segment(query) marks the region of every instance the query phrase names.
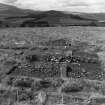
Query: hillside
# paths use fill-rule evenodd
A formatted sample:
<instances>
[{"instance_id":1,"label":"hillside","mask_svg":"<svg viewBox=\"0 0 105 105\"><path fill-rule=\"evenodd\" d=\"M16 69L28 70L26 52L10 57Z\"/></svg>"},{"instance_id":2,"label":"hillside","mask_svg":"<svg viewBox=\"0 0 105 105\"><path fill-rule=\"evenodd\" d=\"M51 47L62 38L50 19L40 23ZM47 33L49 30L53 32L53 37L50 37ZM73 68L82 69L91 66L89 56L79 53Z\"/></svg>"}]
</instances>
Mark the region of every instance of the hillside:
<instances>
[{"instance_id":1,"label":"hillside","mask_svg":"<svg viewBox=\"0 0 105 105\"><path fill-rule=\"evenodd\" d=\"M4 18L18 16L24 16L30 14L28 13L32 13L34 12L30 10L26 10L15 7L16 6L7 5L0 3L0 18Z\"/></svg>"},{"instance_id":2,"label":"hillside","mask_svg":"<svg viewBox=\"0 0 105 105\"><path fill-rule=\"evenodd\" d=\"M94 19L101 21L105 21L105 13L95 13L91 14L87 13L82 13L79 15L85 18L89 18Z\"/></svg>"},{"instance_id":3,"label":"hillside","mask_svg":"<svg viewBox=\"0 0 105 105\"><path fill-rule=\"evenodd\" d=\"M76 25L80 25L81 24L86 25L90 23L92 22L90 21L96 21L94 19L90 19L81 17L77 15L69 14L64 13L59 11L52 11L54 10L51 11L43 12L39 14L36 15L35 13L35 15L33 14L23 17L28 19L29 18L33 18L33 19L25 21L24 22L22 25L23 26L63 26Z\"/></svg>"},{"instance_id":4,"label":"hillside","mask_svg":"<svg viewBox=\"0 0 105 105\"><path fill-rule=\"evenodd\" d=\"M94 14L78 13L68 13L60 11L53 11L55 10L47 11L38 11L26 10L18 8L17 7L3 4L0 4L0 27L45 27L52 26L50 27L55 26L105 26L105 22L98 22L102 20L103 21L104 19L105 14Z\"/></svg>"}]
</instances>

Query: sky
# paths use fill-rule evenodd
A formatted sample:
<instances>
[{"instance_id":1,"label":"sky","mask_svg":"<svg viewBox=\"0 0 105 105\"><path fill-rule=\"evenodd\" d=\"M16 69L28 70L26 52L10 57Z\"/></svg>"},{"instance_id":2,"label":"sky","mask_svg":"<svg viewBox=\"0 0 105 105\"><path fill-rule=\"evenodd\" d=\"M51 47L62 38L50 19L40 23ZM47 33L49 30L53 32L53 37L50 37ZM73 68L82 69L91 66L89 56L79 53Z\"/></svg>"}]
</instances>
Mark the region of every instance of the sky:
<instances>
[{"instance_id":1,"label":"sky","mask_svg":"<svg viewBox=\"0 0 105 105\"><path fill-rule=\"evenodd\" d=\"M93 12L91 13L96 12L105 12L105 0L0 0L0 3L3 3L17 6L18 7L25 9L41 10L58 10L72 12L89 12L89 13Z\"/></svg>"}]
</instances>

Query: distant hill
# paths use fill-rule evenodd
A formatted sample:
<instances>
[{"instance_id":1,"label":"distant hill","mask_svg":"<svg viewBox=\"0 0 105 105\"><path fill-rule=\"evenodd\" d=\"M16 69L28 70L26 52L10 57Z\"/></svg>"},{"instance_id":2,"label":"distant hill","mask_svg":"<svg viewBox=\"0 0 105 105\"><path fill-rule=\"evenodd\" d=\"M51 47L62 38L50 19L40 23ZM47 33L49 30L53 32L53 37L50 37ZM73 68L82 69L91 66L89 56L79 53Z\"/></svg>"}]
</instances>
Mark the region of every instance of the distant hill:
<instances>
[{"instance_id":1,"label":"distant hill","mask_svg":"<svg viewBox=\"0 0 105 105\"><path fill-rule=\"evenodd\" d=\"M15 16L19 16L23 15L21 16L28 15L29 13L33 13L34 12L30 10L26 10L18 8L14 6L7 5L0 3L0 18L12 17L13 15L13 17Z\"/></svg>"},{"instance_id":2,"label":"distant hill","mask_svg":"<svg viewBox=\"0 0 105 105\"><path fill-rule=\"evenodd\" d=\"M50 10L52 11L38 11L26 10L18 8L14 6L2 4L0 4L0 27L48 27L52 26L50 27L57 26L105 26L105 21L104 23L105 17L104 19L105 15L104 13L102 14L100 13L96 14L80 13L69 13L58 11Z\"/></svg>"},{"instance_id":3,"label":"distant hill","mask_svg":"<svg viewBox=\"0 0 105 105\"><path fill-rule=\"evenodd\" d=\"M23 17L26 18L32 18L34 19L24 21L23 24L23 26L62 26L77 25L82 25L80 24L85 25L89 24L93 21L95 21L97 20L85 18L80 16L71 14L67 14L63 12L57 11L53 11L53 10L51 11L43 12L39 14L35 15L37 14L33 14Z\"/></svg>"},{"instance_id":4,"label":"distant hill","mask_svg":"<svg viewBox=\"0 0 105 105\"><path fill-rule=\"evenodd\" d=\"M79 15L85 18L95 19L101 21L105 21L105 13L90 13L92 14L86 13L82 13Z\"/></svg>"}]
</instances>

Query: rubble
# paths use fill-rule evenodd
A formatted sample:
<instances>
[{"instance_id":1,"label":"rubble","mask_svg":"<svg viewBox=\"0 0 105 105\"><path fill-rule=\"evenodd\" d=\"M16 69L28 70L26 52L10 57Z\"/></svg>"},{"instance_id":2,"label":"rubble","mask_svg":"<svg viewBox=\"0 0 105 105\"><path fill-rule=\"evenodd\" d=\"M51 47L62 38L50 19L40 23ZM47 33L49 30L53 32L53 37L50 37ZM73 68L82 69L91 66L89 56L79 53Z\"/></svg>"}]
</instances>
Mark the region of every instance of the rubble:
<instances>
[{"instance_id":1,"label":"rubble","mask_svg":"<svg viewBox=\"0 0 105 105\"><path fill-rule=\"evenodd\" d=\"M96 86L94 83L96 81L101 81L105 79L105 73L101 67L101 63L97 54L96 53L86 51L85 48L88 44L84 42L83 43L77 42L73 40L63 39L55 39L57 40L46 41L43 45L35 47L36 46L29 48L30 45L23 41L18 41L14 40L11 46L7 45L8 47L5 48L9 49L13 51L7 53L7 55L6 55L2 53L1 56L4 57L3 60L3 67L2 71L5 78L0 83L4 85L2 86L7 86L11 88L9 93L13 93L15 94L11 96L15 98L13 104L13 105L17 104L14 102L21 103L25 103L24 104L28 103L30 105L69 105L69 103L72 105L78 104L83 105L87 101L87 105L92 103L93 101L96 103L105 103L104 98L100 99L99 98L94 99L90 98L90 101L86 100L87 98L88 100L91 95L92 90L93 91L98 92L105 94L104 84L102 88L102 86ZM4 94L9 95L4 92L7 90L2 90L4 91L0 91L0 94ZM1 45L6 46L6 43ZM90 80L89 83L85 81L89 80ZM90 81L94 82L92 84ZM12 100L12 98L9 99Z\"/></svg>"}]
</instances>

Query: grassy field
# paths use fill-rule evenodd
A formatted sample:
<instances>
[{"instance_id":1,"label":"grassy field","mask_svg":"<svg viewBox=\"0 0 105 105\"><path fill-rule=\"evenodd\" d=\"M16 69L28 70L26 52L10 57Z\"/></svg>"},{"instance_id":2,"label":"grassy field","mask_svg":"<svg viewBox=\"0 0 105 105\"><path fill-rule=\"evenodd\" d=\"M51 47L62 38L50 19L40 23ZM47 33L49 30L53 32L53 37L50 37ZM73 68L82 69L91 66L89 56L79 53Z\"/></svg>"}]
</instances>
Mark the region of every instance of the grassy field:
<instances>
[{"instance_id":1,"label":"grassy field","mask_svg":"<svg viewBox=\"0 0 105 105\"><path fill-rule=\"evenodd\" d=\"M49 28L12 28L0 29L0 105L21 105L25 104L30 105L76 105L104 105L105 103L105 45L105 28L101 27L51 27Z\"/></svg>"},{"instance_id":2,"label":"grassy field","mask_svg":"<svg viewBox=\"0 0 105 105\"><path fill-rule=\"evenodd\" d=\"M104 30L105 32L105 28L103 27L51 27L47 28L14 28L0 29L0 34L1 40L3 36L7 37L8 39L10 38L11 40L11 37L14 38L16 37L25 39L30 40L38 41L39 38L40 41L44 40L48 40L48 39L52 40L58 38L62 38L77 39L82 41L86 41L84 40L91 42L92 40L95 44L96 40L97 42L101 40L102 41L103 41L105 37Z\"/></svg>"}]
</instances>

